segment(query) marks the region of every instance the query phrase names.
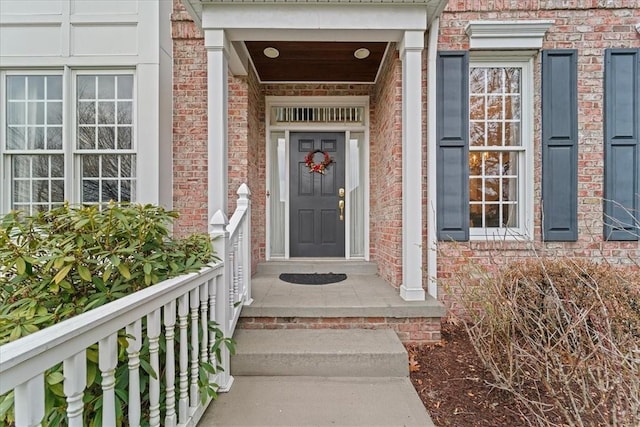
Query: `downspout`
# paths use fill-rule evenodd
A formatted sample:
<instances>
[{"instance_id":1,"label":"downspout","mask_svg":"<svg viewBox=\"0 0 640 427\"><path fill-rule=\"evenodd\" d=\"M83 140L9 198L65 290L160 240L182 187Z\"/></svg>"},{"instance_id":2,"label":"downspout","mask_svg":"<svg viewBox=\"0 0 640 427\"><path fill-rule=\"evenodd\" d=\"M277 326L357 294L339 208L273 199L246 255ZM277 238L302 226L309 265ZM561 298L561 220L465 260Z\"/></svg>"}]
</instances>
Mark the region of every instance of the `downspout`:
<instances>
[{"instance_id":1,"label":"downspout","mask_svg":"<svg viewBox=\"0 0 640 427\"><path fill-rule=\"evenodd\" d=\"M427 262L428 294L437 299L438 295L437 278L437 231L436 222L437 196L436 173L437 164L436 159L437 151L436 118L436 105L437 101L436 92L436 65L438 46L439 24L439 18L435 18L431 24L428 36L427 59L427 171Z\"/></svg>"}]
</instances>

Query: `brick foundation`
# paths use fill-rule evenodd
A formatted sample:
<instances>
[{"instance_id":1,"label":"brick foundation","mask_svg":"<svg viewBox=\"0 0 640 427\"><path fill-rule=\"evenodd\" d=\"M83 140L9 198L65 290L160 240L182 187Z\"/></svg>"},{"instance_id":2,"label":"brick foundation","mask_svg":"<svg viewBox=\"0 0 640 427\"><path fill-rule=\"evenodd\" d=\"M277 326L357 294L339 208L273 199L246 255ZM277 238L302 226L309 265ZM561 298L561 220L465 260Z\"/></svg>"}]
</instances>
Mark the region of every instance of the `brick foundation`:
<instances>
[{"instance_id":1,"label":"brick foundation","mask_svg":"<svg viewBox=\"0 0 640 427\"><path fill-rule=\"evenodd\" d=\"M401 318L379 317L325 317L321 318L315 317L240 317L237 328L242 329L375 329L390 329L396 332L401 341L406 344L410 343L431 344L439 342L441 338L441 322L439 318Z\"/></svg>"}]
</instances>

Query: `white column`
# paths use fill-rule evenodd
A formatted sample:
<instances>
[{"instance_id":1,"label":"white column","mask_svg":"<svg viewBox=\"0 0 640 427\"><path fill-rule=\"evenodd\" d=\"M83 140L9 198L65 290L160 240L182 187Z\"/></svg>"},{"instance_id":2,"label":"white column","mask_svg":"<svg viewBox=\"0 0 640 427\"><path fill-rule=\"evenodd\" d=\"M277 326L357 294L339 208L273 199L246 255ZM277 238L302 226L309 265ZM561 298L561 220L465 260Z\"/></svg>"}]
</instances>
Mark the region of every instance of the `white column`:
<instances>
[{"instance_id":1,"label":"white column","mask_svg":"<svg viewBox=\"0 0 640 427\"><path fill-rule=\"evenodd\" d=\"M399 47L399 51L402 64L402 145L403 173L402 185L403 189L402 209L403 227L402 231L403 281L400 290L400 294L403 299L409 301L425 300L425 292L422 286L422 167L422 54L424 46L424 31L406 31Z\"/></svg>"},{"instance_id":2,"label":"white column","mask_svg":"<svg viewBox=\"0 0 640 427\"><path fill-rule=\"evenodd\" d=\"M227 120L228 112L228 62L229 42L223 30L205 30L205 47L207 51L208 71L207 77L208 89L208 218L212 218L216 211L227 212L228 200L227 194L228 180L228 124Z\"/></svg>"}]
</instances>

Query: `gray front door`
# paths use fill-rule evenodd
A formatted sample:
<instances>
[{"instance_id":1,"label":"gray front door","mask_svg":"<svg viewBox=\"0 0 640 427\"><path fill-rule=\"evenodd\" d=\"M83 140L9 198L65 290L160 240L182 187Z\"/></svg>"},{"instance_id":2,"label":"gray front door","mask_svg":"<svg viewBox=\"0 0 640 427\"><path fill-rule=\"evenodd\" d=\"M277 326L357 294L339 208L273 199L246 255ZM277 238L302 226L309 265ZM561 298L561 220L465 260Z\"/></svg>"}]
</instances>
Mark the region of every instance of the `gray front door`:
<instances>
[{"instance_id":1,"label":"gray front door","mask_svg":"<svg viewBox=\"0 0 640 427\"><path fill-rule=\"evenodd\" d=\"M340 190L345 188L345 158L344 133L315 132L311 133L290 133L291 146L290 155L290 257L345 257L345 229L344 212L341 213L340 203L344 204L344 195L340 196ZM332 161L322 172L311 172L305 161L306 157L316 150L321 150L313 155L313 164L320 165L325 159L326 152Z\"/></svg>"}]
</instances>

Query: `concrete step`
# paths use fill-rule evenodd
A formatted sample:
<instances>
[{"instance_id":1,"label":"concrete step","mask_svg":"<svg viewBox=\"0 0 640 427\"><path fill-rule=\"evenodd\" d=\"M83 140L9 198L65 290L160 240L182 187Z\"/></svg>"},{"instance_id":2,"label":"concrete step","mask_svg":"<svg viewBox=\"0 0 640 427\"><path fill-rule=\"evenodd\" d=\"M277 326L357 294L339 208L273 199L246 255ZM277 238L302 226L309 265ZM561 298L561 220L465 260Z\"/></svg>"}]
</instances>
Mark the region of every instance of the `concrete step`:
<instances>
[{"instance_id":1,"label":"concrete step","mask_svg":"<svg viewBox=\"0 0 640 427\"><path fill-rule=\"evenodd\" d=\"M342 273L350 275L377 275L377 264L374 262L351 260L335 259L315 259L295 259L280 261L270 261L258 264L257 273L267 275L278 275L282 273Z\"/></svg>"},{"instance_id":2,"label":"concrete step","mask_svg":"<svg viewBox=\"0 0 640 427\"><path fill-rule=\"evenodd\" d=\"M315 377L248 377L236 376L231 391L220 394L218 400L212 403L198 424L199 427L220 426L381 426L413 426L430 427L434 425L408 378L390 377L385 378Z\"/></svg>"},{"instance_id":3,"label":"concrete step","mask_svg":"<svg viewBox=\"0 0 640 427\"><path fill-rule=\"evenodd\" d=\"M231 373L235 376L303 376L336 377L409 377L407 352L394 331L388 330L373 330L351 329L347 330L309 329L242 330L237 329L234 336L237 353L231 359Z\"/></svg>"}]
</instances>

